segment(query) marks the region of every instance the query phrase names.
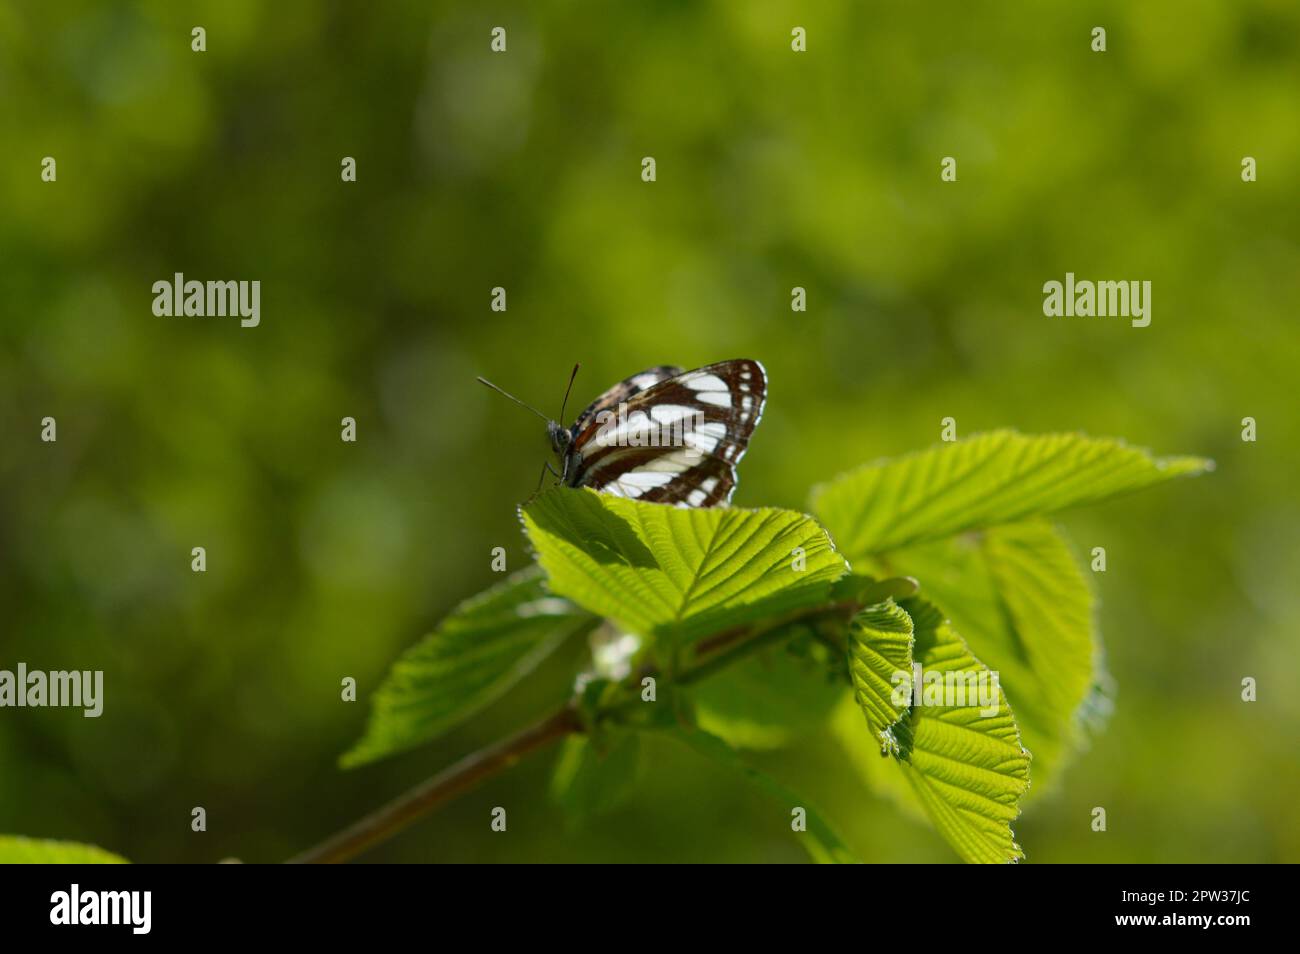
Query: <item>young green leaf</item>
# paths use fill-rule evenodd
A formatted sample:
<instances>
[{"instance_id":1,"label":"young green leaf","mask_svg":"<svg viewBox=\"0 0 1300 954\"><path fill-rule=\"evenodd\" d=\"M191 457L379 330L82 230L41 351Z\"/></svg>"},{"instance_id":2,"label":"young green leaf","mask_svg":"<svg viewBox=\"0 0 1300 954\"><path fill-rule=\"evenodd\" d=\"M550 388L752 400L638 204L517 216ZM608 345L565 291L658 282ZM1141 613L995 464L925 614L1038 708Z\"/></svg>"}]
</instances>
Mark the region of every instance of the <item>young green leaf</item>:
<instances>
[{"instance_id":1,"label":"young green leaf","mask_svg":"<svg viewBox=\"0 0 1300 954\"><path fill-rule=\"evenodd\" d=\"M882 603L867 607L855 616L848 629L849 668L855 699L865 716L870 730L878 739L883 751L896 753L900 750L892 728L907 714L911 696L913 660L913 623L909 614L890 599Z\"/></svg>"},{"instance_id":2,"label":"young green leaf","mask_svg":"<svg viewBox=\"0 0 1300 954\"><path fill-rule=\"evenodd\" d=\"M855 770L860 780L871 792L892 802L904 815L926 827L933 826L915 791L895 759L882 754L878 736L863 730L863 712L851 694L845 696L832 714L828 723L830 735L842 748L850 767Z\"/></svg>"},{"instance_id":3,"label":"young green leaf","mask_svg":"<svg viewBox=\"0 0 1300 954\"><path fill-rule=\"evenodd\" d=\"M126 859L98 847L77 842L36 839L11 835L0 835L0 864L129 864Z\"/></svg>"},{"instance_id":4,"label":"young green leaf","mask_svg":"<svg viewBox=\"0 0 1300 954\"><path fill-rule=\"evenodd\" d=\"M565 740L551 780L551 796L566 813L568 826L574 830L588 817L605 814L618 808L634 793L642 768L640 737L637 732L609 727L596 742L585 736L571 736Z\"/></svg>"},{"instance_id":5,"label":"young green leaf","mask_svg":"<svg viewBox=\"0 0 1300 954\"><path fill-rule=\"evenodd\" d=\"M461 604L429 635L399 658L376 694L367 729L362 739L340 760L344 768L360 765L413 747L427 741L493 700L526 674L568 637L591 629L598 620L566 600L547 593L540 569L534 566L514 574L487 591Z\"/></svg>"},{"instance_id":6,"label":"young green leaf","mask_svg":"<svg viewBox=\"0 0 1300 954\"><path fill-rule=\"evenodd\" d=\"M859 468L813 489L812 508L833 535L841 551L852 561L969 530L1003 524L1140 489L1178 476L1198 474L1213 468L1212 461L1193 457L1158 458L1114 439L1097 439L1074 433L1031 436L1003 429Z\"/></svg>"},{"instance_id":7,"label":"young green leaf","mask_svg":"<svg viewBox=\"0 0 1300 954\"><path fill-rule=\"evenodd\" d=\"M736 748L756 750L775 749L822 727L847 690L842 675L834 679L819 651L831 652L812 641L810 628L803 624L792 624L782 642L734 662L689 687L698 726Z\"/></svg>"},{"instance_id":8,"label":"young green leaf","mask_svg":"<svg viewBox=\"0 0 1300 954\"><path fill-rule=\"evenodd\" d=\"M1100 677L1100 637L1096 631L1091 590L1063 537L1047 521L1036 519L891 554L890 563L924 579L924 593L947 609L953 623L978 659L999 672L1001 685L1014 709L1024 745L1033 753L1034 795L1045 792L1081 739L1079 712Z\"/></svg>"},{"instance_id":9,"label":"young green leaf","mask_svg":"<svg viewBox=\"0 0 1300 954\"><path fill-rule=\"evenodd\" d=\"M831 596L832 602L853 602L860 606L869 606L891 599L896 602L916 595L919 590L919 581L910 577L892 577L881 579L868 575L852 572L839 579L832 587Z\"/></svg>"},{"instance_id":10,"label":"young green leaf","mask_svg":"<svg viewBox=\"0 0 1300 954\"><path fill-rule=\"evenodd\" d=\"M789 611L826 602L832 582L847 569L822 527L802 513L776 509L747 510L732 508L693 509L646 503L580 489L563 488L544 493L521 510L524 525L553 591L641 636L684 643L724 628L772 618Z\"/></svg>"},{"instance_id":11,"label":"young green leaf","mask_svg":"<svg viewBox=\"0 0 1300 954\"><path fill-rule=\"evenodd\" d=\"M895 729L901 751L898 763L935 827L965 861L976 863L1012 862L1023 857L1009 825L1019 815L1019 801L1029 786L1029 754L1022 748L1016 723L1004 694L990 681L988 669L977 659L935 606L917 598L902 604L914 622L914 658L924 667L919 701ZM949 698L943 690L963 672L981 679L987 697L972 699L969 687L965 699Z\"/></svg>"},{"instance_id":12,"label":"young green leaf","mask_svg":"<svg viewBox=\"0 0 1300 954\"><path fill-rule=\"evenodd\" d=\"M859 860L822 816L804 801L770 776L752 767L722 740L697 728L681 726L669 730L669 734L705 757L736 770L785 806L788 812L798 807L804 810L806 830L793 833L813 861L819 863L858 863Z\"/></svg>"}]
</instances>

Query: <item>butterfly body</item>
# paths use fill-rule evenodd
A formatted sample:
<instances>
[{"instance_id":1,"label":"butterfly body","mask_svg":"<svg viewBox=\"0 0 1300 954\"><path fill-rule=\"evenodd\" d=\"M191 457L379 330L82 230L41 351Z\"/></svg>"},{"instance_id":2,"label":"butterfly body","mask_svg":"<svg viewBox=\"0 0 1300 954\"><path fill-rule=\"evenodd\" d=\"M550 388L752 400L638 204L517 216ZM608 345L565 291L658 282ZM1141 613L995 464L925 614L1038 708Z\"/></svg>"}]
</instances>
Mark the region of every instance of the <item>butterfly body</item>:
<instances>
[{"instance_id":1,"label":"butterfly body","mask_svg":"<svg viewBox=\"0 0 1300 954\"><path fill-rule=\"evenodd\" d=\"M715 363L686 373L674 366L651 367L614 385L588 406L569 429L549 420L548 438L557 460L559 483L574 487L589 486L599 491L625 497L687 507L709 507L729 504L736 482L736 467L762 414L766 397L766 374L761 364L748 358Z\"/></svg>"}]
</instances>

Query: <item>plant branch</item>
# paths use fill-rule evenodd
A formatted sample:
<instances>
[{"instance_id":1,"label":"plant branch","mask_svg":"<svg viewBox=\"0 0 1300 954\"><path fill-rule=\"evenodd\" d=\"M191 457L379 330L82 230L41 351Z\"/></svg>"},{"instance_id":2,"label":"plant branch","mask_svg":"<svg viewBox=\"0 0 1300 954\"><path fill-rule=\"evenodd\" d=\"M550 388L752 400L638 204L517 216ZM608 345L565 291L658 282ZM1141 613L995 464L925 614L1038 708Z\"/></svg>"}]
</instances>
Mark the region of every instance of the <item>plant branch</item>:
<instances>
[{"instance_id":1,"label":"plant branch","mask_svg":"<svg viewBox=\"0 0 1300 954\"><path fill-rule=\"evenodd\" d=\"M516 734L469 755L320 844L292 858L288 863L340 863L391 837L441 805L513 765L526 756L552 744L567 735L588 730L574 705L567 705L547 718ZM847 599L798 610L776 619L721 631L700 641L695 648L695 665L676 673L675 681L684 685L700 681L780 636L787 626L797 622L823 623L830 620L851 618L863 605L861 599ZM630 682L639 684L642 676L654 670L639 670Z\"/></svg>"},{"instance_id":2,"label":"plant branch","mask_svg":"<svg viewBox=\"0 0 1300 954\"><path fill-rule=\"evenodd\" d=\"M574 708L566 706L536 724L498 742L469 755L318 845L290 859L289 863L338 863L346 861L392 836L451 799L470 790L485 780L512 766L528 755L582 729L582 725Z\"/></svg>"}]
</instances>

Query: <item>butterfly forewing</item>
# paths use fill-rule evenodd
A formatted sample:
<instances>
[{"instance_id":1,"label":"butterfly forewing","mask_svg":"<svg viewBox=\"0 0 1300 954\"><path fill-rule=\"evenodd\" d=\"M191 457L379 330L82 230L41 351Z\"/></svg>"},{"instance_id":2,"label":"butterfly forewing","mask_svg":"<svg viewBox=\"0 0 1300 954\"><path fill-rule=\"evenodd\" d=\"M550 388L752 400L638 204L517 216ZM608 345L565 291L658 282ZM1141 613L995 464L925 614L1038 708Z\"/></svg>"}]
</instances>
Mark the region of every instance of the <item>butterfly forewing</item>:
<instances>
[{"instance_id":1,"label":"butterfly forewing","mask_svg":"<svg viewBox=\"0 0 1300 954\"><path fill-rule=\"evenodd\" d=\"M665 380L683 373L680 367L663 365L650 368L629 377L610 388L589 405L578 417L571 430L575 439L601 411L612 408L616 409L619 403L627 401L635 395Z\"/></svg>"},{"instance_id":2,"label":"butterfly forewing","mask_svg":"<svg viewBox=\"0 0 1300 954\"><path fill-rule=\"evenodd\" d=\"M661 367L633 376L610 390L585 411L574 426L565 482L639 500L707 508L729 502L736 484L735 469L762 414L766 396L766 373L759 362L740 358L669 376L663 374L674 369ZM661 375L661 379L642 388L629 389Z\"/></svg>"}]
</instances>

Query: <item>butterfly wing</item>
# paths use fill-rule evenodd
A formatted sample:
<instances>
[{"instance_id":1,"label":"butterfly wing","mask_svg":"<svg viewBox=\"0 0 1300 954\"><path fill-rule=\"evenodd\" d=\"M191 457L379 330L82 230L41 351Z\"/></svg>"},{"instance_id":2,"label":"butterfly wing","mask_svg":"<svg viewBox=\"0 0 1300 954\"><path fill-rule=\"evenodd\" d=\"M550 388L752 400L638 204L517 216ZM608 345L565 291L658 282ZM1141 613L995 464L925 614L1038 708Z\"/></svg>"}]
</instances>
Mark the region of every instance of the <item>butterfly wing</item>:
<instances>
[{"instance_id":1,"label":"butterfly wing","mask_svg":"<svg viewBox=\"0 0 1300 954\"><path fill-rule=\"evenodd\" d=\"M729 502L736 483L735 466L744 455L749 440L762 415L766 397L766 374L760 362L738 358L669 377L618 401L597 407L575 427L567 483L640 500L696 507L710 507Z\"/></svg>"}]
</instances>

